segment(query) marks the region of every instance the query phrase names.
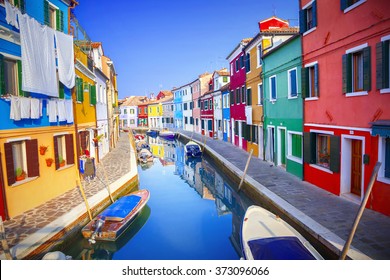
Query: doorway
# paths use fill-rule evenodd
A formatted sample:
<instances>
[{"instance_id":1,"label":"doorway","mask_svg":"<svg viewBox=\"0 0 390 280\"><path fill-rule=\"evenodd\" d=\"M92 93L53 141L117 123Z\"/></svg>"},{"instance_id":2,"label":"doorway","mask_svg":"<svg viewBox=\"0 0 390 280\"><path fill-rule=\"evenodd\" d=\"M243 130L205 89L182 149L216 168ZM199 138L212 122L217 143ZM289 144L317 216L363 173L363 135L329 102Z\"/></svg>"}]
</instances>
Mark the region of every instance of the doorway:
<instances>
[{"instance_id":1,"label":"doorway","mask_svg":"<svg viewBox=\"0 0 390 280\"><path fill-rule=\"evenodd\" d=\"M353 139L351 142L351 193L352 193L356 195L361 196L362 180L362 141Z\"/></svg>"},{"instance_id":2,"label":"doorway","mask_svg":"<svg viewBox=\"0 0 390 280\"><path fill-rule=\"evenodd\" d=\"M277 165L284 167L286 166L286 128L282 127L278 127L278 136L277 134L278 140L277 138L278 143L277 160Z\"/></svg>"}]
</instances>

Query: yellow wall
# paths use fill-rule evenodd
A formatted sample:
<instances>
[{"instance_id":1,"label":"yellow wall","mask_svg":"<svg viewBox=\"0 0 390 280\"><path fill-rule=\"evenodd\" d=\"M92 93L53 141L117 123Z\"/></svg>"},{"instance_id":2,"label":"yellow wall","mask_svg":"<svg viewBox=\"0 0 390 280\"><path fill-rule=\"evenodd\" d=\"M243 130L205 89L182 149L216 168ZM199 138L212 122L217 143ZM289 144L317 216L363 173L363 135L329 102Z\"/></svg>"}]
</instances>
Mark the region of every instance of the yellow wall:
<instances>
[{"instance_id":1,"label":"yellow wall","mask_svg":"<svg viewBox=\"0 0 390 280\"><path fill-rule=\"evenodd\" d=\"M155 117L162 116L163 112L163 108L161 103L157 104L152 104L148 105L148 116L151 117Z\"/></svg>"},{"instance_id":2,"label":"yellow wall","mask_svg":"<svg viewBox=\"0 0 390 280\"><path fill-rule=\"evenodd\" d=\"M61 170L55 170L54 162L51 167L47 167L45 158L54 158L54 143L53 136L56 134L71 134L74 136L74 125L70 126L58 126L39 128L16 130L0 131L0 149L2 155L1 160L5 175L6 165L4 153L4 143L9 139L29 137L38 141L38 154L40 145L48 146L48 149L44 155L38 155L39 163L39 171L40 175L35 179L11 186L8 186L7 178L4 177L6 201L10 218L14 217L40 205L76 187L76 180L78 177L77 163L75 154L75 164L67 166ZM73 136L74 147L76 147L75 137Z\"/></svg>"},{"instance_id":3,"label":"yellow wall","mask_svg":"<svg viewBox=\"0 0 390 280\"><path fill-rule=\"evenodd\" d=\"M84 101L82 103L76 102L75 109L76 117L75 122L77 122L77 124L93 123L93 126L97 125L96 124L96 108L94 105L90 105L90 96L89 91L84 91L83 93L84 97ZM78 70L76 68L76 75L81 78L82 78L83 82L84 83L88 83L92 85L96 83ZM74 100L76 100L76 91L74 88L73 99Z\"/></svg>"}]
</instances>

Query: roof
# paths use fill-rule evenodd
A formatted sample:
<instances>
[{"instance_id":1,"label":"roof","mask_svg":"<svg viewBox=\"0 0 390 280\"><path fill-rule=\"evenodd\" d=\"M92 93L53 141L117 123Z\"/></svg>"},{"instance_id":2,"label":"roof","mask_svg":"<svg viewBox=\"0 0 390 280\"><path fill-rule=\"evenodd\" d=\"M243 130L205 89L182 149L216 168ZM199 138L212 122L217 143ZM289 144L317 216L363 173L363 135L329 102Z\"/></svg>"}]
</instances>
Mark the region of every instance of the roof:
<instances>
[{"instance_id":1,"label":"roof","mask_svg":"<svg viewBox=\"0 0 390 280\"><path fill-rule=\"evenodd\" d=\"M265 30L260 32L260 34L264 35L281 34L295 34L299 33L299 28L297 27L287 27L285 28L278 28Z\"/></svg>"},{"instance_id":2,"label":"roof","mask_svg":"<svg viewBox=\"0 0 390 280\"><path fill-rule=\"evenodd\" d=\"M150 99L145 96L129 96L131 97L127 97L125 101L122 104L122 106L136 106L144 104L148 104Z\"/></svg>"},{"instance_id":3,"label":"roof","mask_svg":"<svg viewBox=\"0 0 390 280\"><path fill-rule=\"evenodd\" d=\"M228 59L241 45L241 47L245 47L253 38L245 38L241 40L241 41L233 50L227 57L226 59Z\"/></svg>"},{"instance_id":4,"label":"roof","mask_svg":"<svg viewBox=\"0 0 390 280\"><path fill-rule=\"evenodd\" d=\"M228 83L224 85L220 88L221 93L222 92L223 92L227 90L229 90L230 83Z\"/></svg>"}]
</instances>

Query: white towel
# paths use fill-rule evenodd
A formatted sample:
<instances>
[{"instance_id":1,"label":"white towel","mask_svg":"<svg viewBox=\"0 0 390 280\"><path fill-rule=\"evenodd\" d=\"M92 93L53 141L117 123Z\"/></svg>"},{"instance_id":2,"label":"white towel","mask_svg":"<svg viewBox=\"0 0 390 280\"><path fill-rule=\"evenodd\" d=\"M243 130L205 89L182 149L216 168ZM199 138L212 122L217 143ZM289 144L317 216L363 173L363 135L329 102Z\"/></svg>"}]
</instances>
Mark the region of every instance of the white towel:
<instances>
[{"instance_id":1,"label":"white towel","mask_svg":"<svg viewBox=\"0 0 390 280\"><path fill-rule=\"evenodd\" d=\"M21 120L21 115L20 100L19 98L15 96L11 96L11 97L10 119L17 121Z\"/></svg>"},{"instance_id":2,"label":"white towel","mask_svg":"<svg viewBox=\"0 0 390 280\"><path fill-rule=\"evenodd\" d=\"M65 100L61 99L59 100L57 100L57 106L58 120L62 122L62 121L66 121L66 115L65 104Z\"/></svg>"},{"instance_id":3,"label":"white towel","mask_svg":"<svg viewBox=\"0 0 390 280\"><path fill-rule=\"evenodd\" d=\"M58 85L56 73L56 68L54 42L54 30L47 26L43 26L34 19L25 14L18 13L18 17L20 29L21 52L23 73L22 78L22 90L29 92L35 92L55 97L59 97L58 89Z\"/></svg>"},{"instance_id":4,"label":"white towel","mask_svg":"<svg viewBox=\"0 0 390 280\"><path fill-rule=\"evenodd\" d=\"M4 1L4 2L6 14L6 19L7 23L19 29L19 25L17 19L18 9L10 4L7 0Z\"/></svg>"},{"instance_id":5,"label":"white towel","mask_svg":"<svg viewBox=\"0 0 390 280\"><path fill-rule=\"evenodd\" d=\"M57 50L58 62L58 70L59 80L69 89L74 87L75 83L75 73L74 58L73 37L64 33L59 31L55 31L56 46Z\"/></svg>"},{"instance_id":6,"label":"white towel","mask_svg":"<svg viewBox=\"0 0 390 280\"><path fill-rule=\"evenodd\" d=\"M39 119L42 114L40 110L41 110L40 101L40 99L35 98L31 98L31 119Z\"/></svg>"},{"instance_id":7,"label":"white towel","mask_svg":"<svg viewBox=\"0 0 390 280\"><path fill-rule=\"evenodd\" d=\"M47 104L47 113L49 117L49 122L57 122L57 104L56 100L49 100Z\"/></svg>"},{"instance_id":8,"label":"white towel","mask_svg":"<svg viewBox=\"0 0 390 280\"><path fill-rule=\"evenodd\" d=\"M31 117L31 103L30 98L20 97L20 102L21 114L21 118L24 119L30 119Z\"/></svg>"},{"instance_id":9,"label":"white towel","mask_svg":"<svg viewBox=\"0 0 390 280\"><path fill-rule=\"evenodd\" d=\"M67 123L72 123L74 122L73 109L73 104L72 99L66 99L65 102L66 117Z\"/></svg>"}]
</instances>

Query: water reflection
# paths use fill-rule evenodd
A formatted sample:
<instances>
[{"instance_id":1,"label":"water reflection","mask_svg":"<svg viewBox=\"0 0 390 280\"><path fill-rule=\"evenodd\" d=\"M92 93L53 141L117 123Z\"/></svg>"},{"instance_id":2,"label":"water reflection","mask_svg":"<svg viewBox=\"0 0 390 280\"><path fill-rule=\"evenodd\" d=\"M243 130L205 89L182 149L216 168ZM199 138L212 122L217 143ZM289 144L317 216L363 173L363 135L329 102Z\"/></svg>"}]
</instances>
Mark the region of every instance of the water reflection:
<instances>
[{"instance_id":1,"label":"water reflection","mask_svg":"<svg viewBox=\"0 0 390 280\"><path fill-rule=\"evenodd\" d=\"M73 245L66 253L76 259L121 259L125 260L136 259L239 259L241 255L240 237L241 223L246 210L249 205L253 204L251 200L240 193L235 192L231 182L204 158L191 159L185 156L183 143L179 141L169 141L158 138L147 137L146 140L154 157L154 161L146 165L140 165L139 172L140 188L147 188L152 194L147 206L126 232L115 242L98 242L92 245L85 239L80 240L78 244Z\"/></svg>"}]
</instances>

